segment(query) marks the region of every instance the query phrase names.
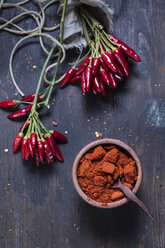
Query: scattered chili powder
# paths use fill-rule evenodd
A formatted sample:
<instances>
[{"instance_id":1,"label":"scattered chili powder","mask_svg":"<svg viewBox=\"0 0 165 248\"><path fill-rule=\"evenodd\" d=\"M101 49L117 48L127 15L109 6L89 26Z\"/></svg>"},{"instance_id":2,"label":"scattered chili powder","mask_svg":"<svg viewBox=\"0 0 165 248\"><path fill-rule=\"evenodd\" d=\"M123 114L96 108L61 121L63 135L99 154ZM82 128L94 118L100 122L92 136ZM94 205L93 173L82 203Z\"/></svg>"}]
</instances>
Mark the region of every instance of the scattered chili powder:
<instances>
[{"instance_id":1,"label":"scattered chili powder","mask_svg":"<svg viewBox=\"0 0 165 248\"><path fill-rule=\"evenodd\" d=\"M116 201L124 197L124 194L118 189L112 189L111 187L117 180L119 177L123 184L133 190L133 188L137 179L137 169L136 164L132 157L126 152L120 148L116 146L107 145L103 146L100 145L91 150L83 156L79 164L78 169L78 181L81 188L88 197L104 204Z\"/></svg>"}]
</instances>

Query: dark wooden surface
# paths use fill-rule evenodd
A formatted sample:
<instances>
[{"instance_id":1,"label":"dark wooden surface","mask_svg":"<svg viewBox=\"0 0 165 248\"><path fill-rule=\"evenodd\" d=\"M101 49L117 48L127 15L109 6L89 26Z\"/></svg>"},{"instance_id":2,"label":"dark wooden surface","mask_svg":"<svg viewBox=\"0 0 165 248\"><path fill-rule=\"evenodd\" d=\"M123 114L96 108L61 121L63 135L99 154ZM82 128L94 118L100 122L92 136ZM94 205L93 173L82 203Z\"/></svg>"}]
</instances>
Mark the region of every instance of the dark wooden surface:
<instances>
[{"instance_id":1,"label":"dark wooden surface","mask_svg":"<svg viewBox=\"0 0 165 248\"><path fill-rule=\"evenodd\" d=\"M44 116L43 121L47 127L52 128L52 120L56 119L59 123L57 130L68 133L69 144L61 146L65 160L63 164L56 162L52 167L36 168L34 163L29 164L22 161L20 154L12 155L12 143L21 123L7 120L7 111L0 111L0 199L0 248L111 248L165 248L165 169L164 155L165 139L165 86L165 47L164 43L165 37L165 9L164 0L129 0L125 1L119 0L111 0L111 5L114 10L114 33L136 50L140 54L142 62L138 64L131 63L131 74L129 79L119 87L116 92L109 92L106 100L92 96L82 96L79 87L69 87L63 90L56 89L55 102L48 114ZM82 201L75 191L72 182L71 174L72 166L75 156L84 145L96 139L95 131L103 132L103 137L120 139L133 147L140 157L144 170L143 183L137 195L147 204L154 218L152 223L134 203L129 203L117 209L109 210L103 210L94 208ZM14 60L14 70L17 81L27 94L34 91L45 57L40 48L38 43L31 43L19 51ZM12 47L20 38L1 31L0 36L0 100L15 97L16 92L12 84L8 69L9 58ZM53 24L55 12L52 6L50 12L51 20ZM26 56L32 57L32 64L29 65ZM71 52L67 57L66 64L70 61L69 57L73 57ZM10 17L9 12L5 12L6 17ZM33 65L37 65L37 69L33 69ZM65 70L63 65L61 72ZM8 152L3 151L8 148Z\"/></svg>"}]
</instances>

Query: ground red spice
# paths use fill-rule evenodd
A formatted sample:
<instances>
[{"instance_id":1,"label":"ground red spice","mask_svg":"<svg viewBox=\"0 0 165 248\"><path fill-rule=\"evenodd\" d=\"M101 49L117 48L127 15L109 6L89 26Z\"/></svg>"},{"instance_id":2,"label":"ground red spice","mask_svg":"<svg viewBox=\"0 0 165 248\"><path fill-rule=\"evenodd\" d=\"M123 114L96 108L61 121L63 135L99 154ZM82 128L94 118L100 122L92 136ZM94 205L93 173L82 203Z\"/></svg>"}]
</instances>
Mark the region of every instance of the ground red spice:
<instances>
[{"instance_id":1,"label":"ground red spice","mask_svg":"<svg viewBox=\"0 0 165 248\"><path fill-rule=\"evenodd\" d=\"M78 181L81 188L88 197L105 204L107 203L116 201L124 197L124 194L118 189L112 189L111 187L117 180L119 177L123 184L133 190L133 188L137 179L137 167L135 162L130 155L116 146L100 146L102 145L96 147L84 155L81 160L78 167Z\"/></svg>"}]
</instances>

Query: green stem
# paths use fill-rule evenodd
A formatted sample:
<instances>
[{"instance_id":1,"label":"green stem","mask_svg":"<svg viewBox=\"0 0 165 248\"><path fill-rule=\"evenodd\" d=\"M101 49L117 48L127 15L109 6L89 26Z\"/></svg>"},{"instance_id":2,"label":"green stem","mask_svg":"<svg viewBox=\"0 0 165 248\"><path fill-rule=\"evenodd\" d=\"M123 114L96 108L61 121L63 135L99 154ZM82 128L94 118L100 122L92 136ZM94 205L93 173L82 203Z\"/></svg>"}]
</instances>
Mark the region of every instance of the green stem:
<instances>
[{"instance_id":1,"label":"green stem","mask_svg":"<svg viewBox=\"0 0 165 248\"><path fill-rule=\"evenodd\" d=\"M88 33L87 27L85 21L85 20L82 16L80 17L81 21L84 35L89 46L91 45L91 40Z\"/></svg>"},{"instance_id":2,"label":"green stem","mask_svg":"<svg viewBox=\"0 0 165 248\"><path fill-rule=\"evenodd\" d=\"M50 88L46 101L46 105L48 105L50 97L52 93L55 83L59 68L61 57L62 49L60 48L57 61L57 64L55 72ZM63 44L64 27L65 13L66 11L67 1L68 0L64 0L62 12L61 23L60 39L60 43Z\"/></svg>"},{"instance_id":3,"label":"green stem","mask_svg":"<svg viewBox=\"0 0 165 248\"><path fill-rule=\"evenodd\" d=\"M49 61L51 57L56 46L56 42L51 49L49 53L42 69L38 83L35 95L33 106L33 109L32 107L33 113L36 109L36 108L38 97L39 92L43 77L44 74L47 67Z\"/></svg>"}]
</instances>

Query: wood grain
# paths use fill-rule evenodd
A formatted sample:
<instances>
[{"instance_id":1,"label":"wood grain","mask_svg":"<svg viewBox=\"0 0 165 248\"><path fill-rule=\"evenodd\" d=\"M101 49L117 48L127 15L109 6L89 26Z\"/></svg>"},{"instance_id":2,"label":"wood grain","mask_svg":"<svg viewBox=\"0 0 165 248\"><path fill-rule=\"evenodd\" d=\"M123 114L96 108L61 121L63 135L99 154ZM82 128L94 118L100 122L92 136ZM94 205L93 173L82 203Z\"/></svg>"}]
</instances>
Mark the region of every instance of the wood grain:
<instances>
[{"instance_id":1,"label":"wood grain","mask_svg":"<svg viewBox=\"0 0 165 248\"><path fill-rule=\"evenodd\" d=\"M5 248L88 248L165 248L165 168L164 163L165 131L165 102L164 98L165 92L165 48L164 44L165 36L165 15L164 0L130 0L124 1L118 0L106 1L114 10L114 34L133 48L141 55L142 62L138 64L130 62L131 70L130 78L126 81L114 92L110 91L106 100L92 96L82 96L79 87L70 86L63 90L57 89L54 96L56 100L50 111L44 118L44 122L47 127L52 128L52 120L56 119L59 123L57 130L68 133L69 144L61 146L65 160L63 164L56 162L52 167L36 168L34 162L28 163L23 162L19 154L12 155L12 141L22 123L7 120L7 111L0 111L1 128L0 137L0 247ZM141 160L144 171L143 183L138 195L148 206L154 218L153 222L149 221L136 205L130 203L114 210L105 210L93 208L80 199L73 187L71 176L72 165L76 155L83 146L96 139L95 131L103 132L103 137L120 139L135 149ZM21 88L24 88L25 93L30 93L34 91L45 57L41 51L38 43L30 43L18 52L14 60L14 70L16 78ZM19 38L4 32L0 32L0 100L14 97L16 93L11 81L8 70L9 57L12 48ZM51 23L57 20L53 7L46 12L50 17ZM61 70L65 71L74 53L70 52ZM32 65L27 64L26 56L32 57ZM8 19L14 12L10 11L5 14ZM37 65L37 69L33 70L33 65ZM3 152L7 148L9 152Z\"/></svg>"}]
</instances>

